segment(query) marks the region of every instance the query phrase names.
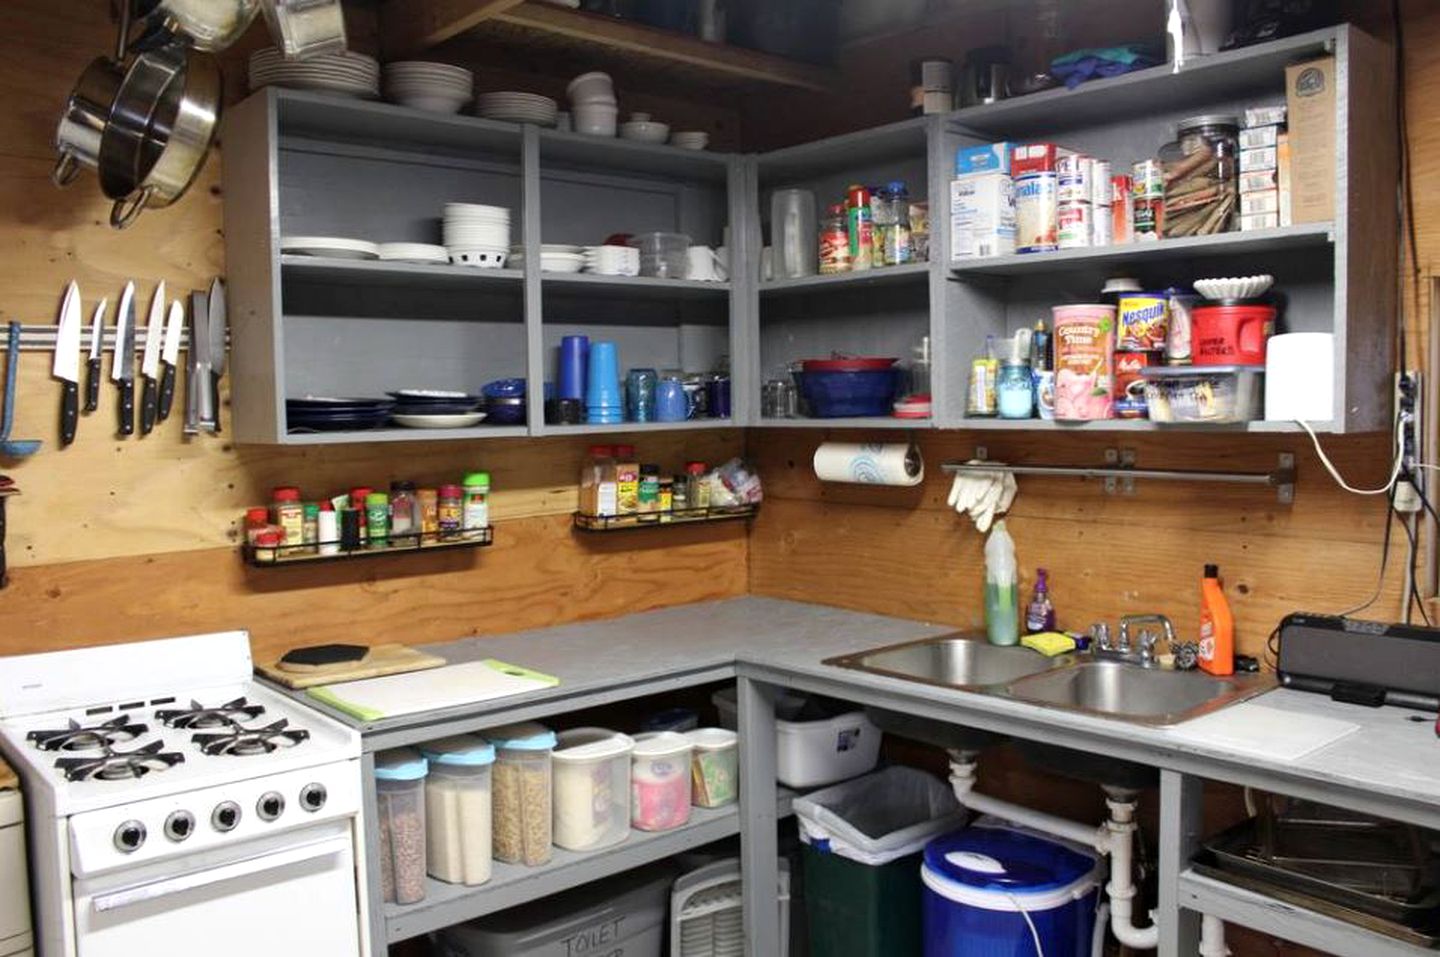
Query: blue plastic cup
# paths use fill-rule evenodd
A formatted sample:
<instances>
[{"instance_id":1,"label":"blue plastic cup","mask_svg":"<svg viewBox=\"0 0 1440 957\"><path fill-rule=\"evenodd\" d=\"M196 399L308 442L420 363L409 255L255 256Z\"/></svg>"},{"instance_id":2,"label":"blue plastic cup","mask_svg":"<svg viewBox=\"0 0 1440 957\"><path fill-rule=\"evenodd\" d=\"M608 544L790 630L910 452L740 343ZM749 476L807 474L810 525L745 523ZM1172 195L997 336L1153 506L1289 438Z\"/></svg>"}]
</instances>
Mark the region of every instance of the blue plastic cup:
<instances>
[{"instance_id":1,"label":"blue plastic cup","mask_svg":"<svg viewBox=\"0 0 1440 957\"><path fill-rule=\"evenodd\" d=\"M620 383L617 345L611 341L595 341L590 344L585 395L585 403L589 409L615 409L624 413L624 394Z\"/></svg>"},{"instance_id":2,"label":"blue plastic cup","mask_svg":"<svg viewBox=\"0 0 1440 957\"><path fill-rule=\"evenodd\" d=\"M586 394L586 382L588 355L590 344L587 336L581 335L563 336L559 349L559 368L558 399L584 399Z\"/></svg>"}]
</instances>

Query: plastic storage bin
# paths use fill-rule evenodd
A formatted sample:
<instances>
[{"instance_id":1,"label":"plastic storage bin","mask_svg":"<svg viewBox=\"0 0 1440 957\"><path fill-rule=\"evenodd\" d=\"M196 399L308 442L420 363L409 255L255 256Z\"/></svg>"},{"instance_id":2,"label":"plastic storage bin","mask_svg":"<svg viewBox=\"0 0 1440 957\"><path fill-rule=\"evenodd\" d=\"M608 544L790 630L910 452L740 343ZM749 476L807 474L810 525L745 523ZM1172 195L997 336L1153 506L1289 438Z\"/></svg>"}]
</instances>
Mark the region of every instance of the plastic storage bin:
<instances>
[{"instance_id":1,"label":"plastic storage bin","mask_svg":"<svg viewBox=\"0 0 1440 957\"><path fill-rule=\"evenodd\" d=\"M434 953L452 957L607 957L661 957L666 933L666 908L675 870L663 865L626 873L440 931Z\"/></svg>"},{"instance_id":2,"label":"plastic storage bin","mask_svg":"<svg viewBox=\"0 0 1440 957\"><path fill-rule=\"evenodd\" d=\"M493 852L496 860L533 866L546 863L551 859L552 829L552 752L557 742L554 732L538 723L522 723L493 729L485 733L495 747L496 755L493 771Z\"/></svg>"},{"instance_id":3,"label":"plastic storage bin","mask_svg":"<svg viewBox=\"0 0 1440 957\"><path fill-rule=\"evenodd\" d=\"M777 778L784 785L795 788L819 787L846 780L871 771L878 762L882 734L859 707L837 715L808 719L805 715L808 704L805 698L783 695L776 704ZM720 713L722 726L734 727L736 714L736 694L733 688L717 691L712 699Z\"/></svg>"},{"instance_id":4,"label":"plastic storage bin","mask_svg":"<svg viewBox=\"0 0 1440 957\"><path fill-rule=\"evenodd\" d=\"M573 850L590 850L618 843L628 836L630 828L630 786L631 754L636 744L629 736L601 728L578 728L559 733L557 747L553 754L553 839L557 846Z\"/></svg>"},{"instance_id":5,"label":"plastic storage bin","mask_svg":"<svg viewBox=\"0 0 1440 957\"><path fill-rule=\"evenodd\" d=\"M1100 884L1100 867L1094 856L1020 830L986 825L974 827L938 838L926 846L921 874L924 885L924 957L988 957L995 954L1034 954L1036 937L1045 957L1089 957Z\"/></svg>"},{"instance_id":6,"label":"plastic storage bin","mask_svg":"<svg viewBox=\"0 0 1440 957\"><path fill-rule=\"evenodd\" d=\"M429 764L429 773L425 780L427 870L430 876L445 882L469 885L482 884L491 877L492 845L492 812L491 767L495 759L494 747L473 735L460 735L425 744L420 751Z\"/></svg>"},{"instance_id":7,"label":"plastic storage bin","mask_svg":"<svg viewBox=\"0 0 1440 957\"><path fill-rule=\"evenodd\" d=\"M729 804L738 800L738 735L733 731L721 728L706 728L690 731L686 735L692 746L691 764L692 800L695 806L711 808Z\"/></svg>"},{"instance_id":8,"label":"plastic storage bin","mask_svg":"<svg viewBox=\"0 0 1440 957\"><path fill-rule=\"evenodd\" d=\"M375 770L380 838L380 859L383 901L404 904L412 904L424 899L426 890L426 829L424 791L429 764L421 754L411 749L397 749L377 754Z\"/></svg>"},{"instance_id":9,"label":"plastic storage bin","mask_svg":"<svg viewBox=\"0 0 1440 957\"><path fill-rule=\"evenodd\" d=\"M963 824L966 816L948 784L927 773L907 767L894 767L798 798L794 806L800 829L811 952L818 957L917 957L922 947L920 862L925 844Z\"/></svg>"},{"instance_id":10,"label":"plastic storage bin","mask_svg":"<svg viewBox=\"0 0 1440 957\"><path fill-rule=\"evenodd\" d=\"M684 825L689 821L691 802L690 742L684 735L674 732L652 732L636 736L632 758L631 781L631 823L636 829L646 831L664 831Z\"/></svg>"},{"instance_id":11,"label":"plastic storage bin","mask_svg":"<svg viewBox=\"0 0 1440 957\"><path fill-rule=\"evenodd\" d=\"M742 882L739 858L728 858L705 865L678 878L671 893L670 926L670 957L743 957ZM790 882L789 861L782 857L778 862L780 870L778 888L781 952L777 957L787 957L789 950Z\"/></svg>"}]
</instances>

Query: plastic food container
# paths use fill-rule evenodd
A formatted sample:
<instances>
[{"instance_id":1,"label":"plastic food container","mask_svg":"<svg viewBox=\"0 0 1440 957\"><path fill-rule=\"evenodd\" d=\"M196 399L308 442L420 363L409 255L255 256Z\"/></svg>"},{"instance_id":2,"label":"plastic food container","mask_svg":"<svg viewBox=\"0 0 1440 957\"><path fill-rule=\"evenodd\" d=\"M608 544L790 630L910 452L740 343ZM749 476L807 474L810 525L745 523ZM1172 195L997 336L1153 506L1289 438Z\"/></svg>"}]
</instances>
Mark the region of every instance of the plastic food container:
<instances>
[{"instance_id":1,"label":"plastic food container","mask_svg":"<svg viewBox=\"0 0 1440 957\"><path fill-rule=\"evenodd\" d=\"M1245 422L1261 418L1263 411L1263 388L1264 366L1231 366L1157 367L1144 371L1146 401L1151 421L1159 423L1194 423L1217 424Z\"/></svg>"},{"instance_id":2,"label":"plastic food container","mask_svg":"<svg viewBox=\"0 0 1440 957\"><path fill-rule=\"evenodd\" d=\"M690 762L692 747L686 736L675 732L653 732L635 736L632 757L631 782L631 824L637 829L645 831L662 831L682 826L689 821L691 802L691 779Z\"/></svg>"},{"instance_id":3,"label":"plastic food container","mask_svg":"<svg viewBox=\"0 0 1440 957\"><path fill-rule=\"evenodd\" d=\"M729 804L738 800L738 735L733 731L721 728L703 728L686 733L692 747L691 762L692 799L694 806L712 808Z\"/></svg>"},{"instance_id":4,"label":"plastic food container","mask_svg":"<svg viewBox=\"0 0 1440 957\"><path fill-rule=\"evenodd\" d=\"M783 694L776 702L777 778L780 783L792 788L810 788L836 783L871 771L878 762L882 733L861 709L847 710L838 715L807 719L803 717L807 702L803 696ZM735 689L726 688L716 692L712 699L720 713L722 726L734 727L736 712Z\"/></svg>"},{"instance_id":5,"label":"plastic food container","mask_svg":"<svg viewBox=\"0 0 1440 957\"><path fill-rule=\"evenodd\" d=\"M829 418L860 416L888 416L892 414L894 402L898 395L901 383L900 370L893 368L872 370L805 371L799 374L802 392L807 400L812 417Z\"/></svg>"},{"instance_id":6,"label":"plastic food container","mask_svg":"<svg viewBox=\"0 0 1440 957\"><path fill-rule=\"evenodd\" d=\"M486 733L494 746L496 754L493 773L493 857L503 862L537 866L550 861L552 840L552 753L558 739L553 731L537 723L523 723L492 729Z\"/></svg>"},{"instance_id":7,"label":"plastic food container","mask_svg":"<svg viewBox=\"0 0 1440 957\"><path fill-rule=\"evenodd\" d=\"M640 275L645 276L678 279L685 279L687 270L688 250L691 244L691 238L684 234L664 232L648 232L632 236L628 244L636 247L640 254Z\"/></svg>"},{"instance_id":8,"label":"plastic food container","mask_svg":"<svg viewBox=\"0 0 1440 957\"><path fill-rule=\"evenodd\" d=\"M475 736L461 735L425 744L420 751L429 764L429 773L425 781L426 840L428 873L437 880L466 885L480 885L491 877L492 845L492 768L495 758L494 746Z\"/></svg>"},{"instance_id":9,"label":"plastic food container","mask_svg":"<svg viewBox=\"0 0 1440 957\"><path fill-rule=\"evenodd\" d=\"M630 788L631 754L636 744L629 736L600 728L578 728L560 733L553 757L554 796L553 819L553 840L556 845L573 850L588 850L608 846L625 840L630 830Z\"/></svg>"},{"instance_id":10,"label":"plastic food container","mask_svg":"<svg viewBox=\"0 0 1440 957\"><path fill-rule=\"evenodd\" d=\"M377 755L375 770L380 837L380 863L383 901L401 904L412 904L424 899L426 890L426 812L424 793L428 767L426 759L416 751L406 748L383 752Z\"/></svg>"}]
</instances>

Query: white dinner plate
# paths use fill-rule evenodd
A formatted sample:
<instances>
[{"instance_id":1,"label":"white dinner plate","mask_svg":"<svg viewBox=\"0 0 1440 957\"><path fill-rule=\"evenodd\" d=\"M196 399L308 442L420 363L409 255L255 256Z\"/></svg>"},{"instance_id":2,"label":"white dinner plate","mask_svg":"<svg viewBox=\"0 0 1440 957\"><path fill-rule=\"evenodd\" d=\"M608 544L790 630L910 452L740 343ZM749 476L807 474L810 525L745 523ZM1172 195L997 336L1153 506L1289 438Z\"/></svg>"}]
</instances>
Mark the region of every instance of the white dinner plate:
<instances>
[{"instance_id":1,"label":"white dinner plate","mask_svg":"<svg viewBox=\"0 0 1440 957\"><path fill-rule=\"evenodd\" d=\"M281 251L286 254L345 259L366 260L378 259L380 254L379 245L372 242L341 237L307 236L281 237Z\"/></svg>"},{"instance_id":2,"label":"white dinner plate","mask_svg":"<svg viewBox=\"0 0 1440 957\"><path fill-rule=\"evenodd\" d=\"M470 427L478 424L486 418L487 412L475 412L473 413L430 415L418 414L392 414L391 420L404 427L422 429L448 429Z\"/></svg>"}]
</instances>

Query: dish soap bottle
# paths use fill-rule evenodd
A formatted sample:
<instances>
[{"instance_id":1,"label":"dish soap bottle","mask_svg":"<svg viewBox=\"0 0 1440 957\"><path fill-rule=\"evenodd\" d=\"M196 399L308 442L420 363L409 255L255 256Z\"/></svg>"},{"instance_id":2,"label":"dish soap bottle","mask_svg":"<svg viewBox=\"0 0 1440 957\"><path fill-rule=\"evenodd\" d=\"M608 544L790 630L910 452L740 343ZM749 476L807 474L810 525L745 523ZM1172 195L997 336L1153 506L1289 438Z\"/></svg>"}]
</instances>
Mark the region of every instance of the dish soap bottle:
<instances>
[{"instance_id":1,"label":"dish soap bottle","mask_svg":"<svg viewBox=\"0 0 1440 957\"><path fill-rule=\"evenodd\" d=\"M1037 579L1032 598L1027 608L1025 625L1027 634L1033 634L1054 631L1056 622L1055 609L1048 593L1048 575L1046 569L1040 567L1037 571Z\"/></svg>"},{"instance_id":2,"label":"dish soap bottle","mask_svg":"<svg viewBox=\"0 0 1440 957\"><path fill-rule=\"evenodd\" d=\"M985 613L988 639L992 644L1006 646L1019 644L1019 615L1017 585L1017 565L1013 540L1006 529L1005 521L1002 519L996 522L985 546L986 579L985 584Z\"/></svg>"},{"instance_id":3,"label":"dish soap bottle","mask_svg":"<svg viewBox=\"0 0 1440 957\"><path fill-rule=\"evenodd\" d=\"M1233 617L1220 580L1217 565L1206 564L1201 585L1200 634L1198 667L1213 676L1228 676L1234 673L1234 626Z\"/></svg>"}]
</instances>

